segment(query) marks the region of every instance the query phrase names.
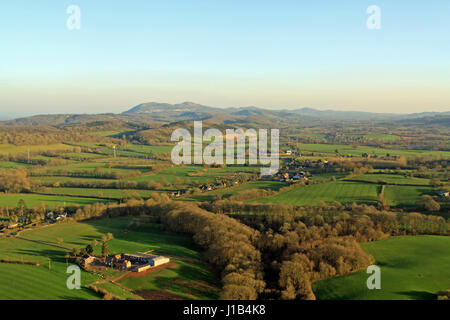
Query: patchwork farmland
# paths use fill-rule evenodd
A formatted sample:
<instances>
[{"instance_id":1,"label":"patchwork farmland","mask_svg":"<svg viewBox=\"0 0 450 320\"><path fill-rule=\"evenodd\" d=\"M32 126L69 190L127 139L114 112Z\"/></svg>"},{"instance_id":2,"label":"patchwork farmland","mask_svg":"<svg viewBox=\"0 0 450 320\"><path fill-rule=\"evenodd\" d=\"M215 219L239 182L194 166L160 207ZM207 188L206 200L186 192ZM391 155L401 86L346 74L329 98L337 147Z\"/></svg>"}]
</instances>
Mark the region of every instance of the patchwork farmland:
<instances>
[{"instance_id":1,"label":"patchwork farmland","mask_svg":"<svg viewBox=\"0 0 450 320\"><path fill-rule=\"evenodd\" d=\"M171 160L172 142L167 139L179 123L168 123L151 127L141 124L123 123L117 128L106 122L87 125L28 128L31 132L42 130L58 142L36 144L36 135L10 134L11 128L3 129L11 141L18 135L23 140L0 145L0 299L130 299L135 300L278 299L435 299L448 289L445 255L449 252L445 242L449 234L448 151L445 132L440 136L433 135L433 141L441 141L441 150L423 146L427 140L412 140L399 129L366 131L350 125L344 134L322 126L304 129L289 125L289 134L282 130L279 171L273 176L260 176L261 163L251 164L248 157L240 164L194 164L174 165ZM384 293L372 293L358 286L365 276L365 268L374 263L380 264L391 283ZM167 264L138 268L125 259L138 254L168 257ZM81 269L81 290L67 290L67 266L78 265ZM418 266L411 264L425 253L430 253ZM411 275L411 281L401 277L403 273ZM412 149L412 141L419 146ZM410 127L401 130L416 130Z\"/></svg>"}]
</instances>

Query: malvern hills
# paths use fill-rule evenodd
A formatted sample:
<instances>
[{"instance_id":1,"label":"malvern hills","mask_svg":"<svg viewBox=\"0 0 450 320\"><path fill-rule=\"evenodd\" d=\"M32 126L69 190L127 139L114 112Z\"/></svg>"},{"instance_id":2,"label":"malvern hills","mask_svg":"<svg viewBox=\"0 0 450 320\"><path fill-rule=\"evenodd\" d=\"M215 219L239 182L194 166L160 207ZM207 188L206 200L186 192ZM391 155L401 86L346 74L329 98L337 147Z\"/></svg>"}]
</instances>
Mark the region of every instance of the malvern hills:
<instances>
[{"instance_id":1,"label":"malvern hills","mask_svg":"<svg viewBox=\"0 0 450 320\"><path fill-rule=\"evenodd\" d=\"M444 124L450 122L450 112L429 112L405 114L374 113L370 112L350 111L320 110L310 108L290 109L265 109L252 106L248 107L220 108L207 106L192 102L186 102L174 104L155 102L149 102L140 104L120 114L109 113L103 114L54 114L38 115L0 122L4 125L50 125L79 124L100 121L111 121L116 120L130 122L149 122L166 123L182 121L207 120L214 122L233 123L255 123L305 121L330 120L362 120L385 121L411 121L421 124L439 123Z\"/></svg>"}]
</instances>

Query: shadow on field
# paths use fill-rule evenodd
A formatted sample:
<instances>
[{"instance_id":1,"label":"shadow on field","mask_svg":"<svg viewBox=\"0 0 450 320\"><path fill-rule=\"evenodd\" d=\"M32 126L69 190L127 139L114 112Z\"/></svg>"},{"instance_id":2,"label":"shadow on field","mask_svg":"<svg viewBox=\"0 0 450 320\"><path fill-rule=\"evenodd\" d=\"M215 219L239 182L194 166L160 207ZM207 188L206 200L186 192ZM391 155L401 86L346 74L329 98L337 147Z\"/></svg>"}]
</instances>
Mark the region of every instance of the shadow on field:
<instances>
[{"instance_id":1,"label":"shadow on field","mask_svg":"<svg viewBox=\"0 0 450 320\"><path fill-rule=\"evenodd\" d=\"M136 274L126 278L138 278L134 280L142 279L143 286L141 286L139 281L135 281L128 279L128 281L133 281L131 288L137 291L145 292L147 296L151 293L154 294L169 293L173 295L173 298L188 299L208 298L209 299L218 299L218 288L210 284L210 282L214 282L214 279L210 279L211 276L207 274L207 271L203 270L196 264L192 265L177 261L175 265L173 260L167 267L161 266L162 268L146 274ZM146 290L145 286L151 283L154 288L151 290ZM167 276L164 274L169 271L173 274ZM153 299L158 299L154 295Z\"/></svg>"},{"instance_id":2,"label":"shadow on field","mask_svg":"<svg viewBox=\"0 0 450 320\"><path fill-rule=\"evenodd\" d=\"M65 262L64 254L62 251L54 250L48 250L50 249L44 250L36 250L22 249L18 249L20 250L16 250L16 252L22 255L26 255L33 256L41 257L43 256L49 258L51 258L52 261L57 262Z\"/></svg>"},{"instance_id":3,"label":"shadow on field","mask_svg":"<svg viewBox=\"0 0 450 320\"><path fill-rule=\"evenodd\" d=\"M84 235L79 237L84 240L93 241L94 239L100 241L101 239L101 237L88 235ZM83 244L84 244L84 242L80 243Z\"/></svg>"},{"instance_id":4,"label":"shadow on field","mask_svg":"<svg viewBox=\"0 0 450 320\"><path fill-rule=\"evenodd\" d=\"M214 290L215 288L208 284L198 279L205 279L205 272L198 268L183 264L178 266L177 270L182 279L180 279L169 277L155 277L154 282L157 287L165 290L169 289L170 291L183 293L192 298L201 297L207 297L211 299L218 299L218 292Z\"/></svg>"},{"instance_id":5,"label":"shadow on field","mask_svg":"<svg viewBox=\"0 0 450 320\"><path fill-rule=\"evenodd\" d=\"M396 292L399 294L405 295L414 300L436 300L437 298L436 294L424 291L404 291L402 292Z\"/></svg>"}]
</instances>

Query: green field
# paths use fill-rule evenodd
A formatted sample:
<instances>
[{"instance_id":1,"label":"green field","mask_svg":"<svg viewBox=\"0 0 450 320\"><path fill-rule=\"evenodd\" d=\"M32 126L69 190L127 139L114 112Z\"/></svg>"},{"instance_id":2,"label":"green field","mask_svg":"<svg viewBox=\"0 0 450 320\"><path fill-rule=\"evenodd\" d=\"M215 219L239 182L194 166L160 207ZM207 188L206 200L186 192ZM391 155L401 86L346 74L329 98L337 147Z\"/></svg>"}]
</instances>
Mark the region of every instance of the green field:
<instances>
[{"instance_id":1,"label":"green field","mask_svg":"<svg viewBox=\"0 0 450 320\"><path fill-rule=\"evenodd\" d=\"M72 146L60 143L60 144L41 145L25 146L18 146L7 144L0 144L0 154L9 154L13 155L18 154L27 154L29 150L31 154L32 153L34 152L53 151L61 151L72 150L73 148Z\"/></svg>"},{"instance_id":2,"label":"green field","mask_svg":"<svg viewBox=\"0 0 450 320\"><path fill-rule=\"evenodd\" d=\"M376 182L384 181L389 184L412 185L429 186L429 179L420 178L414 177L406 177L402 175L390 174L374 174L368 173L370 174L365 174L353 177L348 180L354 180L372 182L378 183Z\"/></svg>"},{"instance_id":3,"label":"green field","mask_svg":"<svg viewBox=\"0 0 450 320\"><path fill-rule=\"evenodd\" d=\"M146 158L150 156L150 154L146 154L138 152L131 151L120 149L116 149L116 156L119 157L141 158ZM111 156L115 153L114 152L113 148L103 148L97 151L104 155Z\"/></svg>"},{"instance_id":4,"label":"green field","mask_svg":"<svg viewBox=\"0 0 450 320\"><path fill-rule=\"evenodd\" d=\"M35 266L0 263L0 299L27 299L61 300L84 299L100 299L98 295L84 288L80 290L71 290L67 289L66 283L68 275L66 271L68 265L64 256L66 251L60 248L43 244L28 241L14 238L0 239L0 258L21 261L38 262L41 266ZM100 280L100 278L83 271L81 275L81 280L82 286Z\"/></svg>"},{"instance_id":5,"label":"green field","mask_svg":"<svg viewBox=\"0 0 450 320\"><path fill-rule=\"evenodd\" d=\"M201 167L189 166L182 166L180 167L175 167L164 169L159 172L155 174L150 174L130 179L128 180L137 181L152 181L159 182L163 178L167 180L168 182L173 183L176 178L184 179L189 178L192 182L196 181L203 182L210 180L206 177L202 176L189 176L202 168Z\"/></svg>"},{"instance_id":6,"label":"green field","mask_svg":"<svg viewBox=\"0 0 450 320\"><path fill-rule=\"evenodd\" d=\"M315 181L323 181L332 179L334 177L337 179L345 178L344 177L348 175L344 173L332 172L327 172L329 173L324 173L314 174L314 172L310 178L310 180Z\"/></svg>"},{"instance_id":7,"label":"green field","mask_svg":"<svg viewBox=\"0 0 450 320\"><path fill-rule=\"evenodd\" d=\"M116 157L143 157L150 156L150 153L156 154L167 153L172 150L173 146L158 146L138 145L130 144L122 148L116 148ZM113 155L114 153L113 145L110 143L106 145L105 144L85 142L71 142L70 145L90 148L95 150L102 155L109 156ZM105 131L103 132L94 133L103 136L113 136L121 133L114 131Z\"/></svg>"},{"instance_id":8,"label":"green field","mask_svg":"<svg viewBox=\"0 0 450 320\"><path fill-rule=\"evenodd\" d=\"M0 206L4 207L7 206L11 208L13 207L15 208L20 200L23 199L28 208L32 208L34 206L38 206L45 202L49 208L53 208L56 204L70 206L76 204L83 206L97 202L108 202L106 200L91 198L64 196L60 196L32 194L0 194Z\"/></svg>"},{"instance_id":9,"label":"green field","mask_svg":"<svg viewBox=\"0 0 450 320\"><path fill-rule=\"evenodd\" d=\"M173 146L158 146L138 145L128 145L125 149L130 150L137 152L147 154L153 153L156 154L169 153L173 150Z\"/></svg>"},{"instance_id":10,"label":"green field","mask_svg":"<svg viewBox=\"0 0 450 320\"><path fill-rule=\"evenodd\" d=\"M337 201L344 204L353 202L360 203L375 204L377 197L377 186L374 184L361 183L355 182L337 181L306 186L300 186L290 190L281 192L275 195L256 200L256 202L265 203L280 203L296 205L316 205L318 201L323 201L326 203L330 203Z\"/></svg>"},{"instance_id":11,"label":"green field","mask_svg":"<svg viewBox=\"0 0 450 320\"><path fill-rule=\"evenodd\" d=\"M80 159L85 159L92 160L96 159L105 158L105 156L97 154L91 153L78 152L80 153L73 152L71 154L70 152L68 153L64 153L64 157L69 157L70 159L80 161Z\"/></svg>"},{"instance_id":12,"label":"green field","mask_svg":"<svg viewBox=\"0 0 450 320\"><path fill-rule=\"evenodd\" d=\"M46 193L60 195L83 196L97 197L101 197L119 199L123 198L128 195L128 196L136 194L143 198L149 198L154 191L147 190L121 189L111 189L89 188L47 188L41 192Z\"/></svg>"},{"instance_id":13,"label":"green field","mask_svg":"<svg viewBox=\"0 0 450 320\"><path fill-rule=\"evenodd\" d=\"M253 167L240 166L221 168L209 168L202 172L203 167L190 165L191 166L177 166L165 169L155 174L150 174L135 178L129 179L127 180L136 181L154 181L159 182L163 177L169 182L173 183L176 178L184 179L188 178L192 182L211 182L218 178L239 173L240 172L245 172L249 173L254 172L255 168Z\"/></svg>"},{"instance_id":14,"label":"green field","mask_svg":"<svg viewBox=\"0 0 450 320\"><path fill-rule=\"evenodd\" d=\"M392 141L399 140L402 138L396 135L390 134L375 133L371 133L369 134L362 135L366 138L369 139L377 139L385 141Z\"/></svg>"},{"instance_id":15,"label":"green field","mask_svg":"<svg viewBox=\"0 0 450 320\"><path fill-rule=\"evenodd\" d=\"M94 148L98 147L98 144L96 143L88 142L84 142L79 141L75 142L68 142L65 144L72 146L77 146L90 148Z\"/></svg>"},{"instance_id":16,"label":"green field","mask_svg":"<svg viewBox=\"0 0 450 320\"><path fill-rule=\"evenodd\" d=\"M356 156L360 156L364 153L371 154L369 155L386 156L388 153L392 156L405 156L411 158L418 156L440 156L446 158L450 158L450 151L439 151L417 150L411 150L389 149L366 146L339 145L335 144L299 144L298 147L302 152L310 152L322 154L330 154L334 155L336 150L338 150L340 154L347 155Z\"/></svg>"},{"instance_id":17,"label":"green field","mask_svg":"<svg viewBox=\"0 0 450 320\"><path fill-rule=\"evenodd\" d=\"M118 180L110 179L100 179L88 177L79 177L57 176L37 176L35 177L31 177L31 181L41 182L46 183L58 183L75 181L80 182L91 182L110 183Z\"/></svg>"},{"instance_id":18,"label":"green field","mask_svg":"<svg viewBox=\"0 0 450 320\"><path fill-rule=\"evenodd\" d=\"M435 195L435 191L432 187L404 186L389 186L391 185L385 187L385 199L390 206L395 207L417 207L417 202L422 195Z\"/></svg>"},{"instance_id":19,"label":"green field","mask_svg":"<svg viewBox=\"0 0 450 320\"><path fill-rule=\"evenodd\" d=\"M22 163L7 161L0 161L0 169L9 169L29 167L32 165Z\"/></svg>"},{"instance_id":20,"label":"green field","mask_svg":"<svg viewBox=\"0 0 450 320\"><path fill-rule=\"evenodd\" d=\"M345 300L349 299L374 300L387 300L396 299L407 300L436 299L436 292L450 288L450 237L440 236L404 236L368 243L362 243L361 246L365 251L374 256L376 260L375 264L381 268L381 290L367 290L366 281L369 275L364 270L351 274L319 281L313 285L313 289L318 299L327 300Z\"/></svg>"},{"instance_id":21,"label":"green field","mask_svg":"<svg viewBox=\"0 0 450 320\"><path fill-rule=\"evenodd\" d=\"M113 130L115 131L101 131L91 132L91 134L95 135L99 135L104 137L108 137L118 135L122 133L124 131L117 130Z\"/></svg>"},{"instance_id":22,"label":"green field","mask_svg":"<svg viewBox=\"0 0 450 320\"><path fill-rule=\"evenodd\" d=\"M114 239L107 242L111 253L132 253L138 251L151 251L171 257L175 262L175 269L162 269L153 273L149 273L150 277L139 277L145 285L142 291L163 290L162 283L163 277L151 277L158 272L168 273L171 283L171 293L182 298L197 299L217 298L218 282L215 276L202 261L202 255L197 249L191 238L184 236L163 231L159 225L142 222L138 228L131 231L124 232L133 222L140 224L139 219L125 217L121 218L96 220L80 223L59 224L22 232L21 236L29 240L14 238L0 239L0 258L22 261L37 261L41 266L30 266L0 263L0 299L97 299L101 297L87 289L70 291L66 287L66 272L67 263L64 257L67 251L61 248L47 244L33 242L28 240L43 241L56 244L59 237L63 239L62 245L68 248L79 247L84 247L95 239L100 240L102 236L109 232L113 233ZM111 293L124 299L138 297L110 282L106 282L97 276L82 272L82 286L86 286L95 282L95 286L106 289ZM192 291L193 297L185 291L188 286L195 288L202 286L213 290L205 291ZM113 278L124 273L116 270L103 273L108 277ZM95 253L100 253L101 249L99 245L95 247ZM179 288L175 288L176 283L184 283Z\"/></svg>"},{"instance_id":23,"label":"green field","mask_svg":"<svg viewBox=\"0 0 450 320\"><path fill-rule=\"evenodd\" d=\"M95 169L99 167L103 172L114 171L124 171L129 170L120 168L120 164L124 166L130 165L134 165L136 163L149 166L156 164L154 160L141 159L137 160L131 160L127 158L121 158L119 157L115 158L100 156L102 158L96 158L81 162L77 161L67 165L51 167L49 171L55 171L59 169L69 170L91 170ZM113 167L115 166L119 166L118 168Z\"/></svg>"}]
</instances>

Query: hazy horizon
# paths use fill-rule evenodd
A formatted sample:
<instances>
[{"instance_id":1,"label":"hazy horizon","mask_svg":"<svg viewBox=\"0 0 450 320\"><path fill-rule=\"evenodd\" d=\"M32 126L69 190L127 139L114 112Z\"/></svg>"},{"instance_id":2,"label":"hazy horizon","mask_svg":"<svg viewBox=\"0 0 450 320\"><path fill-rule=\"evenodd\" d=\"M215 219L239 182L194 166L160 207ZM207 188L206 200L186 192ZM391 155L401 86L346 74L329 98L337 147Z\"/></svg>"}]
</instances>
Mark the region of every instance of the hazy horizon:
<instances>
[{"instance_id":1,"label":"hazy horizon","mask_svg":"<svg viewBox=\"0 0 450 320\"><path fill-rule=\"evenodd\" d=\"M239 108L254 107L266 110L296 110L306 108L308 108L320 111L326 111L330 110L335 111L366 112L379 113L404 114L418 113L431 112L450 112L450 107L446 110L440 111L433 111L433 110L417 112L376 112L361 110L330 109L322 108L311 108L307 106L299 107L282 108L272 107L261 107L253 105L251 106L234 106L228 107L209 105L193 101L189 101L185 100L171 103L166 101L150 101L139 103L139 104L127 107L123 107L123 109L117 112L95 112L95 110L90 112L54 112L32 113L26 113L4 112L0 111L0 121L5 120L11 120L15 119L28 117L32 116L50 114L54 115L59 114L92 114L109 113L120 114L131 109L136 106L145 103L153 103L151 102L160 103L179 104L185 102L191 102L195 103L209 107L225 109L230 108Z\"/></svg>"},{"instance_id":2,"label":"hazy horizon","mask_svg":"<svg viewBox=\"0 0 450 320\"><path fill-rule=\"evenodd\" d=\"M152 101L173 103L192 101L208 106L227 107L255 106L267 109L290 109L307 107L322 110L358 111L388 113L444 112L450 110L450 42L445 40L450 36L450 1L438 0L431 3L420 1L324 1L299 3L299 1L239 1L213 2L204 0L152 2L136 0L125 3L80 0L75 2L31 2L21 0L0 3L1 43L6 50L0 50L0 114L120 113L140 103ZM368 30L366 8L374 4L381 8L381 30ZM81 10L80 30L69 30L65 24L70 15L66 11L70 4L76 4Z\"/></svg>"}]
</instances>

